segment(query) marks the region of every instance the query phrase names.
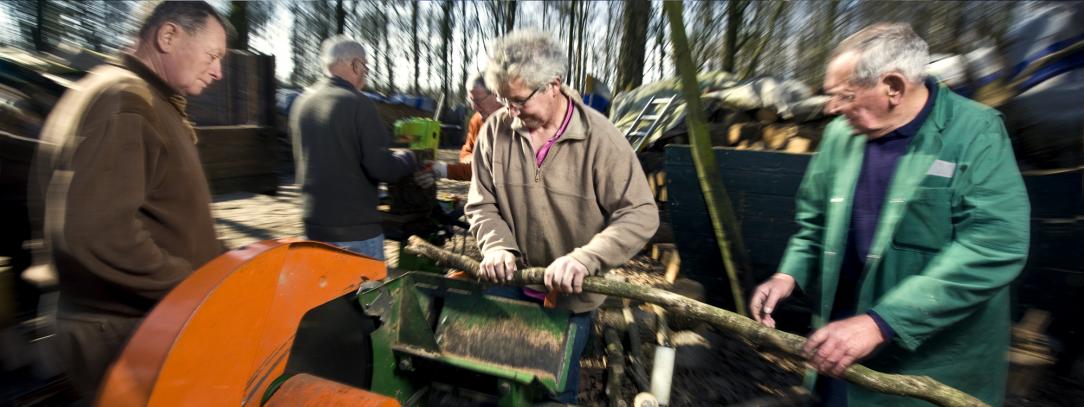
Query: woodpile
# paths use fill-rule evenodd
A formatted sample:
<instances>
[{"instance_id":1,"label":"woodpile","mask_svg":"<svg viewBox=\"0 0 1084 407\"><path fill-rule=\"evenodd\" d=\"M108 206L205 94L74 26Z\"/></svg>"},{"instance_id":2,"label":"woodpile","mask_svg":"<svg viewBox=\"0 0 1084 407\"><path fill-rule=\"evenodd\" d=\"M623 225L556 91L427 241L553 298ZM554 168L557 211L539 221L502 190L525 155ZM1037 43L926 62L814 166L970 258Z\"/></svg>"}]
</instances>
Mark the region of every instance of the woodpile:
<instances>
[{"instance_id":1,"label":"woodpile","mask_svg":"<svg viewBox=\"0 0 1084 407\"><path fill-rule=\"evenodd\" d=\"M820 139L823 126L819 124L802 124L782 122L775 122L765 123L757 121L751 122L735 123L726 127L725 137L713 137L713 144L717 146L731 147L741 150L762 150L781 151L793 153L811 153L815 151Z\"/></svg>"}]
</instances>

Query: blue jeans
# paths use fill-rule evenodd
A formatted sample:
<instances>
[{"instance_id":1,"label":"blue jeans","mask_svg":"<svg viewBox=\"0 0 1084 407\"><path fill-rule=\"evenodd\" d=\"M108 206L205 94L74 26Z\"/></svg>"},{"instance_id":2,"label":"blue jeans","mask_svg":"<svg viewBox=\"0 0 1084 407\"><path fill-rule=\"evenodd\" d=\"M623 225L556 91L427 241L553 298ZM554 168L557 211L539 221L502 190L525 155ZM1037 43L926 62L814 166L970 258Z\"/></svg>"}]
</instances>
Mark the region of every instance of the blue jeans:
<instances>
[{"instance_id":1,"label":"blue jeans","mask_svg":"<svg viewBox=\"0 0 1084 407\"><path fill-rule=\"evenodd\" d=\"M384 238L383 233L373 238L358 241L336 242L332 242L330 243L344 249L381 261L385 260L384 249Z\"/></svg>"},{"instance_id":2,"label":"blue jeans","mask_svg":"<svg viewBox=\"0 0 1084 407\"><path fill-rule=\"evenodd\" d=\"M565 404L577 404L579 389L580 358L586 347L591 331L594 314L594 310L570 315L569 322L576 326L576 336L574 340L570 363L565 384L564 391L554 396L554 401ZM526 295L521 287L503 286L494 286L487 290L485 294L515 299L537 303L541 303L540 300Z\"/></svg>"}]
</instances>

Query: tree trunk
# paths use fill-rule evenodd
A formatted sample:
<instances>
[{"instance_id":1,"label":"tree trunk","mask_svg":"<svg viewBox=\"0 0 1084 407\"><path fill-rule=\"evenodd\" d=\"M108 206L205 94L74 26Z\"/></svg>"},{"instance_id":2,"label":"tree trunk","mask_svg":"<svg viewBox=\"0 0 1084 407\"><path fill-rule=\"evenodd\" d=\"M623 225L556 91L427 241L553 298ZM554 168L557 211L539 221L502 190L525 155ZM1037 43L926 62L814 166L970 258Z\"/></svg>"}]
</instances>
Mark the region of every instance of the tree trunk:
<instances>
[{"instance_id":1,"label":"tree trunk","mask_svg":"<svg viewBox=\"0 0 1084 407\"><path fill-rule=\"evenodd\" d=\"M395 3L391 1L385 0L383 4L384 9L383 18L384 29L383 30L384 35L383 52L385 60L384 66L387 72L388 90L389 94L397 93L397 86L395 82L395 70L394 59L391 55L390 42L390 20L388 17L389 13L394 12L398 15Z\"/></svg>"},{"instance_id":2,"label":"tree trunk","mask_svg":"<svg viewBox=\"0 0 1084 407\"><path fill-rule=\"evenodd\" d=\"M658 62L658 79L661 80L665 77L665 61L667 60L666 51L666 27L665 16L661 8L658 10L657 35L658 53L659 57Z\"/></svg>"},{"instance_id":3,"label":"tree trunk","mask_svg":"<svg viewBox=\"0 0 1084 407\"><path fill-rule=\"evenodd\" d=\"M624 4L623 23L623 34L621 41L614 94L631 90L638 87L642 84L647 36L651 11L651 3L647 0L629 0Z\"/></svg>"},{"instance_id":4,"label":"tree trunk","mask_svg":"<svg viewBox=\"0 0 1084 407\"><path fill-rule=\"evenodd\" d=\"M715 163L715 158L700 102L700 91L695 69L693 67L684 31L682 16L681 3L672 2L663 4L670 21L673 48L673 58L681 80L683 96L686 104L686 118L695 166L726 272L730 282L735 310L742 315L747 315L740 274L752 273L747 261L741 261L746 255L740 232L729 197Z\"/></svg>"},{"instance_id":5,"label":"tree trunk","mask_svg":"<svg viewBox=\"0 0 1084 407\"><path fill-rule=\"evenodd\" d=\"M662 289L636 285L599 276L589 276L584 278L582 287L583 291L636 300L663 306L667 312L679 314L708 323L721 331L735 334L755 344L777 349L797 358L801 357L805 338L767 327L741 315L708 305ZM878 372L858 364L853 364L844 372L843 379L867 389L883 393L920 399L942 406L987 406L982 402L969 395L926 376L895 375ZM465 271L477 277L480 266L477 260L441 249L416 236L411 236L405 249L409 253L426 257L449 267ZM519 286L544 284L545 269L536 267L514 271L511 285ZM668 3L664 7L676 4L680 7L680 3ZM675 29L675 40L680 37Z\"/></svg>"},{"instance_id":6,"label":"tree trunk","mask_svg":"<svg viewBox=\"0 0 1084 407\"><path fill-rule=\"evenodd\" d=\"M413 78L413 87L412 92L415 94L419 94L420 61L418 34L418 21L419 17L418 12L419 3L416 1L411 2L411 19L412 23L411 28L411 34L413 50L414 73Z\"/></svg>"},{"instance_id":7,"label":"tree trunk","mask_svg":"<svg viewBox=\"0 0 1084 407\"><path fill-rule=\"evenodd\" d=\"M451 0L444 0L441 4L442 13L441 26L441 84L442 94L446 97L450 97L452 69L450 64L451 58L449 51L452 40L453 15L452 11L453 3Z\"/></svg>"},{"instance_id":8,"label":"tree trunk","mask_svg":"<svg viewBox=\"0 0 1084 407\"><path fill-rule=\"evenodd\" d=\"M738 35L740 31L745 4L745 0L728 0L727 5L727 19L725 36L724 41L724 54L722 70L731 73L735 72L736 66L736 58L740 47L738 43Z\"/></svg>"},{"instance_id":9,"label":"tree trunk","mask_svg":"<svg viewBox=\"0 0 1084 407\"><path fill-rule=\"evenodd\" d=\"M576 81L571 84L574 89L582 90L585 83L584 77L586 61L584 38L585 25L587 17L587 1L579 1L576 10L578 16L576 26L574 28L576 34L575 43L577 44L575 48L575 56L576 60L574 76Z\"/></svg>"},{"instance_id":10,"label":"tree trunk","mask_svg":"<svg viewBox=\"0 0 1084 407\"><path fill-rule=\"evenodd\" d=\"M302 64L305 63L302 53L301 24L299 13L300 11L300 6L297 2L290 5L290 11L295 17L292 23L290 36L291 54L291 58L293 65L290 78L290 82L296 85L300 84L302 77Z\"/></svg>"},{"instance_id":11,"label":"tree trunk","mask_svg":"<svg viewBox=\"0 0 1084 407\"><path fill-rule=\"evenodd\" d=\"M462 30L462 43L461 48L463 56L461 60L462 81L460 82L465 84L467 77L472 73L468 73L467 66L468 59L472 57L468 48L468 26L469 28L468 20L466 16L466 1L460 1L460 5ZM461 91L466 92L458 83L457 86Z\"/></svg>"},{"instance_id":12,"label":"tree trunk","mask_svg":"<svg viewBox=\"0 0 1084 407\"><path fill-rule=\"evenodd\" d=\"M249 34L250 30L247 13L248 7L248 2L235 0L230 2L229 22L233 25L236 33L230 40L229 48L240 50L248 50Z\"/></svg>"},{"instance_id":13,"label":"tree trunk","mask_svg":"<svg viewBox=\"0 0 1084 407\"><path fill-rule=\"evenodd\" d=\"M747 79L755 75L760 58L762 54L772 39L772 33L779 19L786 7L787 3L783 1L778 1L775 9L770 19L768 24L761 33L757 46L750 56L746 68L740 76L742 78Z\"/></svg>"},{"instance_id":14,"label":"tree trunk","mask_svg":"<svg viewBox=\"0 0 1084 407\"><path fill-rule=\"evenodd\" d=\"M510 0L505 3L505 8L504 35L514 30L516 17L517 6L518 2L514 0Z\"/></svg>"},{"instance_id":15,"label":"tree trunk","mask_svg":"<svg viewBox=\"0 0 1084 407\"><path fill-rule=\"evenodd\" d=\"M336 2L335 13L336 29L335 33L340 35L344 33L345 27L345 20L346 14L343 3L343 0L337 0Z\"/></svg>"},{"instance_id":16,"label":"tree trunk","mask_svg":"<svg viewBox=\"0 0 1084 407\"><path fill-rule=\"evenodd\" d=\"M569 4L567 11L570 21L568 25L567 44L567 61L566 78L561 78L570 86L572 86L572 78L575 67L574 55L575 42L576 12L575 13L577 0L572 0Z\"/></svg>"},{"instance_id":17,"label":"tree trunk","mask_svg":"<svg viewBox=\"0 0 1084 407\"><path fill-rule=\"evenodd\" d=\"M826 7L827 15L821 23L819 39L818 51L812 65L816 68L812 71L813 83L818 84L822 83L824 78L824 68L828 61L829 55L836 42L834 38L835 36L835 22L837 15L839 0L831 0Z\"/></svg>"}]
</instances>

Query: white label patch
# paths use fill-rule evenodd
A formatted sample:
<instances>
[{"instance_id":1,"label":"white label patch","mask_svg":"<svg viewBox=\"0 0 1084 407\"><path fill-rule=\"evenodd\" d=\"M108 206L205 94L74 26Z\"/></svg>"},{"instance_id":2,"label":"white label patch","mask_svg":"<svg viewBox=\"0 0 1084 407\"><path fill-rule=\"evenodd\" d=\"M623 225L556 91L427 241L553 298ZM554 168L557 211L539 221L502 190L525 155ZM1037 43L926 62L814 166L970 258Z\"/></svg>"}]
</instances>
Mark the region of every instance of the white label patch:
<instances>
[{"instance_id":1,"label":"white label patch","mask_svg":"<svg viewBox=\"0 0 1084 407\"><path fill-rule=\"evenodd\" d=\"M926 175L940 176L938 177L950 178L953 176L956 165L955 163L948 162L940 160L935 160L929 169Z\"/></svg>"}]
</instances>

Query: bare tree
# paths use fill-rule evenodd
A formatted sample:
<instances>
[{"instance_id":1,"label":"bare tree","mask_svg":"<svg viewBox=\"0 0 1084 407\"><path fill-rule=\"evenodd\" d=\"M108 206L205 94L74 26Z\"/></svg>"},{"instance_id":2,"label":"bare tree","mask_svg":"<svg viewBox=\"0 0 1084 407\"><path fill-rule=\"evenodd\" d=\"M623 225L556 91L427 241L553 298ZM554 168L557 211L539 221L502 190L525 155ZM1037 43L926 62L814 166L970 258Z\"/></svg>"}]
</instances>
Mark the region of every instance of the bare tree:
<instances>
[{"instance_id":1,"label":"bare tree","mask_svg":"<svg viewBox=\"0 0 1084 407\"><path fill-rule=\"evenodd\" d=\"M319 64L313 64L318 58L320 44L331 35L332 20L333 11L327 0L320 0L309 2L294 2L291 6L291 13L295 17L291 35L292 58L294 63L291 82L296 84L303 85L310 83L321 75Z\"/></svg>"},{"instance_id":2,"label":"bare tree","mask_svg":"<svg viewBox=\"0 0 1084 407\"><path fill-rule=\"evenodd\" d=\"M391 53L390 46L391 41L390 24L390 20L388 16L392 13L398 14L396 2L389 0L384 0L383 5L384 10L382 14L383 18L384 28L383 54L385 59L385 64L387 75L387 93L394 93L397 88L395 80L395 74L396 70Z\"/></svg>"},{"instance_id":3,"label":"bare tree","mask_svg":"<svg viewBox=\"0 0 1084 407\"><path fill-rule=\"evenodd\" d=\"M247 13L249 1L239 1L235 0L230 2L229 21L237 33L229 39L229 48L243 50L247 50L249 45L249 36L250 30Z\"/></svg>"},{"instance_id":4,"label":"bare tree","mask_svg":"<svg viewBox=\"0 0 1084 407\"><path fill-rule=\"evenodd\" d=\"M441 91L445 96L449 95L451 78L450 49L450 44L453 40L452 33L454 22L452 8L454 3L450 0L445 0L441 2L441 55Z\"/></svg>"},{"instance_id":5,"label":"bare tree","mask_svg":"<svg viewBox=\"0 0 1084 407\"><path fill-rule=\"evenodd\" d=\"M774 2L757 2L757 8L764 7L774 7L772 13L766 24L758 24L755 33L751 34L756 36L757 40L755 47L746 55L747 62L740 76L743 78L749 78L755 75L762 55L772 41L778 38L771 33L778 28L778 23L787 5L785 1L776 1Z\"/></svg>"},{"instance_id":6,"label":"bare tree","mask_svg":"<svg viewBox=\"0 0 1084 407\"><path fill-rule=\"evenodd\" d=\"M336 34L343 34L345 29L346 21L346 12L343 4L343 0L336 0L335 11Z\"/></svg>"},{"instance_id":7,"label":"bare tree","mask_svg":"<svg viewBox=\"0 0 1084 407\"><path fill-rule=\"evenodd\" d=\"M419 17L418 12L419 2L415 1L411 3L411 39L413 48L413 52L412 56L414 65L413 83L412 92L416 94L419 92L420 61L419 54L418 29L418 21Z\"/></svg>"},{"instance_id":8,"label":"bare tree","mask_svg":"<svg viewBox=\"0 0 1084 407\"><path fill-rule=\"evenodd\" d=\"M621 41L620 54L616 83L614 88L615 92L627 91L637 87L642 83L644 67L647 33L651 11L651 3L646 0L629 0L625 4L623 16L623 33Z\"/></svg>"},{"instance_id":9,"label":"bare tree","mask_svg":"<svg viewBox=\"0 0 1084 407\"><path fill-rule=\"evenodd\" d=\"M736 68L736 58L740 49L743 45L744 41L739 40L739 36L743 22L743 17L745 10L750 3L748 0L728 0L727 5L727 23L726 27L722 70L729 72L734 72Z\"/></svg>"}]
</instances>

